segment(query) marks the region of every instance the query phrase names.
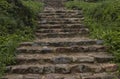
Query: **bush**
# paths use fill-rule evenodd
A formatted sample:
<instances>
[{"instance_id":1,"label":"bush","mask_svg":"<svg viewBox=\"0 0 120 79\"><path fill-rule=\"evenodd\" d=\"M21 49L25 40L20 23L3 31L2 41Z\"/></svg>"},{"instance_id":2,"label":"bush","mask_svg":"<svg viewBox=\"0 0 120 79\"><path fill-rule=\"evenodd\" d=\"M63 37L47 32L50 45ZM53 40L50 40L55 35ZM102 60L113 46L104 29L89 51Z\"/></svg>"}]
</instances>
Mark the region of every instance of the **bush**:
<instances>
[{"instance_id":1,"label":"bush","mask_svg":"<svg viewBox=\"0 0 120 79\"><path fill-rule=\"evenodd\" d=\"M4 72L6 64L7 65L8 65L12 63L14 63L14 56L16 55L15 50L18 45L18 43L22 42L23 41L29 41L27 40L31 41L34 37L34 35L33 35L36 24L35 21L37 15L42 9L43 4L41 3L39 3L33 0L0 0L0 76L2 76Z\"/></svg>"},{"instance_id":2,"label":"bush","mask_svg":"<svg viewBox=\"0 0 120 79\"><path fill-rule=\"evenodd\" d=\"M4 35L6 33L12 34L18 32L20 30L24 30L24 27L28 27L33 29L35 24L35 20L34 22L36 14L42 9L41 6L42 8L42 4L31 0L25 0L27 1L23 0L3 0L1 1L0 2L0 12L1 10L0 17L0 26L1 32L0 30L0 35Z\"/></svg>"}]
</instances>

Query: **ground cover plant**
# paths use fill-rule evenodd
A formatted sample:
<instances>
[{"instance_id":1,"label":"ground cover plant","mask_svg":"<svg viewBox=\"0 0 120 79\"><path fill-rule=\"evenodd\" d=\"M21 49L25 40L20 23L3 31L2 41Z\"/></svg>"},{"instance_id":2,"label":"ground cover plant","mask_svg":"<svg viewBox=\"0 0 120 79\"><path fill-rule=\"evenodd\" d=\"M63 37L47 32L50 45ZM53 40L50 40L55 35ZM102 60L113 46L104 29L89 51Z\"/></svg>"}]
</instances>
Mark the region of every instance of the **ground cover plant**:
<instances>
[{"instance_id":1,"label":"ground cover plant","mask_svg":"<svg viewBox=\"0 0 120 79\"><path fill-rule=\"evenodd\" d=\"M38 13L38 12L42 11L42 8L43 4L39 2L37 2L33 0L0 0L0 75L1 77L4 73L6 65L10 64L14 62L14 56L16 55L15 50L19 43L23 41L29 41L27 40L32 41L30 40L34 39L34 33L33 35L35 28L36 25L35 20L37 19L35 19Z\"/></svg>"},{"instance_id":2,"label":"ground cover plant","mask_svg":"<svg viewBox=\"0 0 120 79\"><path fill-rule=\"evenodd\" d=\"M94 2L83 2L86 0L73 0L75 1L70 1L65 4L66 7L70 9L81 9L81 8L83 9L83 13L85 17L85 19L84 23L87 25L91 32L90 36L93 38L101 39L104 40L104 44L110 47L110 48L111 49L107 50L115 56L114 61L115 62L119 64L120 62L120 0L93 0L95 1L91 0Z\"/></svg>"}]
</instances>

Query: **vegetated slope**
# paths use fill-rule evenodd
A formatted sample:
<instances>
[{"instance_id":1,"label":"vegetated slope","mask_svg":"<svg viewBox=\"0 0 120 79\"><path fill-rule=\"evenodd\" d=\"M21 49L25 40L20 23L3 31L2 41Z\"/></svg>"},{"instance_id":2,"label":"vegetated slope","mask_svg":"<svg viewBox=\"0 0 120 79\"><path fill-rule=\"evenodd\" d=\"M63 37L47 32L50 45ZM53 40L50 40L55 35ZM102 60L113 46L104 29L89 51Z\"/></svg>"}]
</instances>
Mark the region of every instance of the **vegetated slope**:
<instances>
[{"instance_id":1,"label":"vegetated slope","mask_svg":"<svg viewBox=\"0 0 120 79\"><path fill-rule=\"evenodd\" d=\"M51 6L51 8L45 7L42 13L39 13L38 18L38 25L35 33L36 37L36 39L31 42L22 42L16 50L17 53L19 53L15 58L16 63L12 65L8 65L7 67L7 71L5 75L2 79L119 79L116 73L118 69L118 68L117 64L112 63L113 57L112 55L107 53L106 48L107 50L107 47L103 45L101 40L94 39L90 39L89 36L89 29L85 26L83 22L84 18L83 13L81 10L68 10L63 8L65 7L59 7L58 9L54 8L52 8L56 6ZM52 4L52 1L48 1L51 2ZM57 0L56 0L55 1L59 1Z\"/></svg>"},{"instance_id":2,"label":"vegetated slope","mask_svg":"<svg viewBox=\"0 0 120 79\"><path fill-rule=\"evenodd\" d=\"M112 52L115 57L115 61L116 63L120 63L120 0L98 0L98 2L93 3L92 1L91 3L80 1L70 1L66 3L66 7L70 8L71 9L75 8L78 9L82 8L84 12L85 16L85 21L86 25L90 28L91 32L91 36L95 38L102 39L106 42L104 43L112 48L109 49L109 51L111 54Z\"/></svg>"},{"instance_id":3,"label":"vegetated slope","mask_svg":"<svg viewBox=\"0 0 120 79\"><path fill-rule=\"evenodd\" d=\"M0 0L0 74L1 76L4 72L5 65L7 65L11 63L12 62L13 62L14 57L15 53L15 49L17 45L19 42L33 39L34 36L33 35L35 27L35 21L36 15L40 10L41 12L43 4L41 3L39 3L33 0Z\"/></svg>"}]
</instances>

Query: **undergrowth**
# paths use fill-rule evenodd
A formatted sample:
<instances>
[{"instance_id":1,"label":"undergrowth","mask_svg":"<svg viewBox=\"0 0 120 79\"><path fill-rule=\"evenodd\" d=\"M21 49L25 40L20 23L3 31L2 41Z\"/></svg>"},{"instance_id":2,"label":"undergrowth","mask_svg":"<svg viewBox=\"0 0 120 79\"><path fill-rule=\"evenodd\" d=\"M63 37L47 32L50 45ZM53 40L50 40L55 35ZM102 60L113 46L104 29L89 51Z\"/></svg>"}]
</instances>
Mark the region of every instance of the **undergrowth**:
<instances>
[{"instance_id":1,"label":"undergrowth","mask_svg":"<svg viewBox=\"0 0 120 79\"><path fill-rule=\"evenodd\" d=\"M22 42L23 41L32 41L30 40L34 39L34 30L36 25L35 21L36 16L42 9L43 4L39 2L37 2L33 0L0 0L0 76L3 76L5 69L6 65L10 64L14 62L14 57L16 54L15 50L18 45L18 43Z\"/></svg>"},{"instance_id":2,"label":"undergrowth","mask_svg":"<svg viewBox=\"0 0 120 79\"><path fill-rule=\"evenodd\" d=\"M75 8L73 9L81 9L82 7L83 11L84 14L85 18L84 24L85 23L87 25L91 32L91 37L94 38L100 39L104 40L105 45L109 46L110 47L111 47L108 51L114 55L115 57L114 61L119 64L120 62L120 0L98 0L98 2L90 2L90 3L82 1L74 0L75 1L70 1L65 4L67 8L71 9Z\"/></svg>"}]
</instances>

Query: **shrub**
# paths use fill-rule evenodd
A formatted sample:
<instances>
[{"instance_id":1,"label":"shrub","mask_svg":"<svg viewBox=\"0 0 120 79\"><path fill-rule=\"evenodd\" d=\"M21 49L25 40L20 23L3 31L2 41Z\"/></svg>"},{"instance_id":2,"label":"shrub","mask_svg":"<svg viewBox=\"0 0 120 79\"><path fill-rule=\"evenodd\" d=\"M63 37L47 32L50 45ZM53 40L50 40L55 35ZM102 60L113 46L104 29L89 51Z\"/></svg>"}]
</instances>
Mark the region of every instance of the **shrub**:
<instances>
[{"instance_id":1,"label":"shrub","mask_svg":"<svg viewBox=\"0 0 120 79\"><path fill-rule=\"evenodd\" d=\"M33 0L0 0L0 76L2 76L4 72L5 68L5 66L10 64L13 63L14 63L14 57L16 54L15 50L18 45L18 43L22 42L23 41L29 41L27 40L31 41L34 37L34 35L33 35L36 24L35 21L37 15L42 9L43 4L41 3L39 3Z\"/></svg>"}]
</instances>

